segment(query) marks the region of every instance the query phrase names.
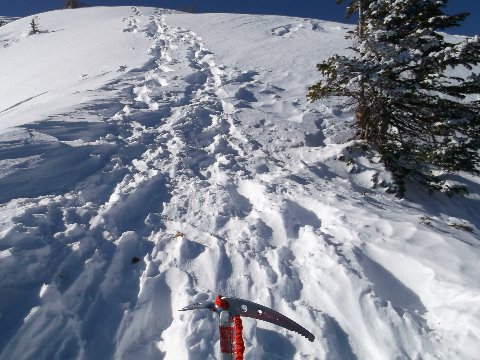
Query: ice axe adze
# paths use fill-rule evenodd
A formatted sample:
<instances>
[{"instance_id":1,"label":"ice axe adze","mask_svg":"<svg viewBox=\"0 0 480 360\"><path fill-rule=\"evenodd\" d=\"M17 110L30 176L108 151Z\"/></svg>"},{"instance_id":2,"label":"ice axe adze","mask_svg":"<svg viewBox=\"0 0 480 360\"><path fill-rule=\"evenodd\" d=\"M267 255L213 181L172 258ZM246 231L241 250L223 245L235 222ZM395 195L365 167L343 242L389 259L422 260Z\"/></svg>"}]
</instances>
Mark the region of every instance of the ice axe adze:
<instances>
[{"instance_id":1,"label":"ice axe adze","mask_svg":"<svg viewBox=\"0 0 480 360\"><path fill-rule=\"evenodd\" d=\"M178 311L183 311L201 309L208 309L219 314L219 323L221 355L223 360L243 360L244 345L242 335L242 327L241 316L262 320L285 328L289 330L294 331L305 337L313 343L315 336L297 323L285 316L272 309L247 300L236 298L223 297L218 295L214 303L210 301L190 304Z\"/></svg>"}]
</instances>

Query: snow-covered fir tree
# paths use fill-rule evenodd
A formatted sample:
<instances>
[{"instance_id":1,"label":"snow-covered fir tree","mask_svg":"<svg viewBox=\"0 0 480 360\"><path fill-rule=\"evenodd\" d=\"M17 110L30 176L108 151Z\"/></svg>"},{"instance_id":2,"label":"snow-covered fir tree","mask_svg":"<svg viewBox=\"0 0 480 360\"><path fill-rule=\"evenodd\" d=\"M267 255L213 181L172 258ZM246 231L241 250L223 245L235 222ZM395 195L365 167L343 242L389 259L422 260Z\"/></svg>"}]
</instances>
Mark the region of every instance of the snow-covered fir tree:
<instances>
[{"instance_id":1,"label":"snow-covered fir tree","mask_svg":"<svg viewBox=\"0 0 480 360\"><path fill-rule=\"evenodd\" d=\"M359 25L353 35L355 39L354 56L333 56L317 66L325 78L310 88L308 96L312 101L327 96L346 96L354 99L357 105L356 122L359 137L377 148L383 156L385 162L397 178L402 192L405 177L412 177L434 189L449 190L443 186L440 175L446 171L465 171L478 174L480 161L480 78L478 65L480 61L480 36L467 38L462 41L448 41L439 31L458 25L468 14L445 15L444 9L448 0L351 0L349 4L349 12L358 11L360 16ZM457 69L468 70L471 75L461 78L455 75Z\"/></svg>"},{"instance_id":2,"label":"snow-covered fir tree","mask_svg":"<svg viewBox=\"0 0 480 360\"><path fill-rule=\"evenodd\" d=\"M64 7L64 9L74 9L82 7L84 5L78 0L65 0Z\"/></svg>"}]
</instances>

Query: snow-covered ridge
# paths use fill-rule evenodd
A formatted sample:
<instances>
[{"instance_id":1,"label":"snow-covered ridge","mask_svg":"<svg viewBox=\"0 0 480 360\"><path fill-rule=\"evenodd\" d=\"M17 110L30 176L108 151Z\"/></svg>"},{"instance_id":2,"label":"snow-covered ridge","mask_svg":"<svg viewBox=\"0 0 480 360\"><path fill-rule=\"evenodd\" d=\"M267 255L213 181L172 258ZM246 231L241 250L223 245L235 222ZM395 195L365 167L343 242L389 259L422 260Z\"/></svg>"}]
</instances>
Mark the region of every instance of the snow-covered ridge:
<instances>
[{"instance_id":1,"label":"snow-covered ridge","mask_svg":"<svg viewBox=\"0 0 480 360\"><path fill-rule=\"evenodd\" d=\"M413 189L409 199L399 200L387 194L391 181L380 160L350 140L353 115L348 105L331 100L310 104L305 101L306 88L319 78L314 65L332 54L346 51L346 25L290 17L223 14L175 14L155 8L118 7L81 9L38 14L41 33L28 36L30 17L0 27L0 319L0 359L218 359L218 331L213 315L205 312L183 313L176 311L188 303L210 299L219 294L244 298L272 307L301 324L317 337L314 343L285 330L251 319L244 320L245 359L475 359L480 349L480 280L477 273L480 248L478 177L464 177L472 192L465 198L431 197Z\"/></svg>"},{"instance_id":2,"label":"snow-covered ridge","mask_svg":"<svg viewBox=\"0 0 480 360\"><path fill-rule=\"evenodd\" d=\"M3 16L0 16L0 26L2 26L14 21L20 18L17 17Z\"/></svg>"}]
</instances>

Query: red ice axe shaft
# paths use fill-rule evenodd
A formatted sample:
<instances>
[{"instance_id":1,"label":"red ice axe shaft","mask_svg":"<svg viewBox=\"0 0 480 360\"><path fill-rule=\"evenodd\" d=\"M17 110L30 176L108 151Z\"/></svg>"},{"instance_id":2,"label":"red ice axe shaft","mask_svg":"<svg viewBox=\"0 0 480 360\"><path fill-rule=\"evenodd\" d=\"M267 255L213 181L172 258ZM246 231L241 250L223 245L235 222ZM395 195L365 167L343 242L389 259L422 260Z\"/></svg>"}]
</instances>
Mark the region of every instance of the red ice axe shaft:
<instances>
[{"instance_id":1,"label":"red ice axe shaft","mask_svg":"<svg viewBox=\"0 0 480 360\"><path fill-rule=\"evenodd\" d=\"M242 335L242 324L240 316L249 317L266 321L296 332L313 342L314 335L292 320L274 310L258 304L243 299L223 297L219 295L214 302L209 302L193 303L179 310L182 311L200 309L208 309L219 314L220 347L223 360L243 360L244 345ZM234 359L232 355L236 355Z\"/></svg>"},{"instance_id":2,"label":"red ice axe shaft","mask_svg":"<svg viewBox=\"0 0 480 360\"><path fill-rule=\"evenodd\" d=\"M242 333L243 327L241 319L239 315L231 317L227 310L220 313L220 323L219 327L220 337L220 348L222 356L222 359L228 359L243 360L243 356L245 348L243 340Z\"/></svg>"}]
</instances>

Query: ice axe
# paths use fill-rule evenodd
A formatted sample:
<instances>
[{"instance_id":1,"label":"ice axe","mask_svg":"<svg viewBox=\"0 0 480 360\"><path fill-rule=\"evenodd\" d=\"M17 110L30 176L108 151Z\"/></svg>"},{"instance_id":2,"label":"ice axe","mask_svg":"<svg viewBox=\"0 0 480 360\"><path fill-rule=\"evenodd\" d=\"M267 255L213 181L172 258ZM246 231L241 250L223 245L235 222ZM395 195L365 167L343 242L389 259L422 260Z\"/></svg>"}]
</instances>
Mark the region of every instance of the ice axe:
<instances>
[{"instance_id":1,"label":"ice axe","mask_svg":"<svg viewBox=\"0 0 480 360\"><path fill-rule=\"evenodd\" d=\"M222 360L243 360L244 346L242 334L242 325L241 316L262 320L285 328L289 330L294 331L305 337L313 343L315 336L297 323L287 317L272 309L253 302L237 298L223 297L218 295L214 302L209 301L190 304L178 311L183 311L201 309L208 309L219 314L219 324L221 357Z\"/></svg>"}]
</instances>

